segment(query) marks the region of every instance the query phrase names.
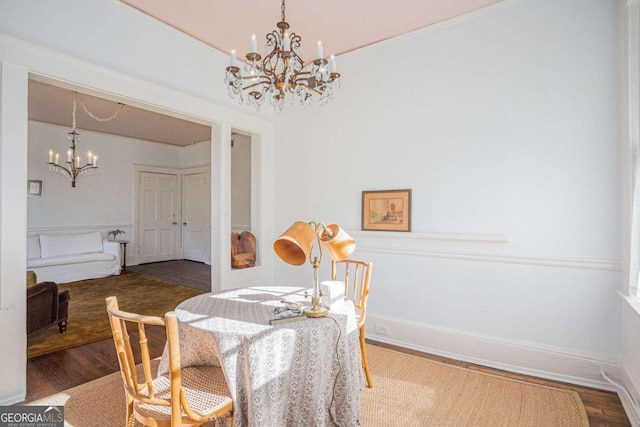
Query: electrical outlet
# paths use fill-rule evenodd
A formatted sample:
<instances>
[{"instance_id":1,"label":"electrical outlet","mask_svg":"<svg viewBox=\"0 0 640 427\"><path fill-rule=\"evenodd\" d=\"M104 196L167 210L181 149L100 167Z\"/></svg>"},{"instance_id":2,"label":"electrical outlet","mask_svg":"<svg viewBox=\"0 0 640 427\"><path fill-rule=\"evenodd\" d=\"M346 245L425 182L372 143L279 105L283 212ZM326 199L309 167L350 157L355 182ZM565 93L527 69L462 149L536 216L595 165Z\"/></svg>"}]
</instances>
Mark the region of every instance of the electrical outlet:
<instances>
[{"instance_id":1,"label":"electrical outlet","mask_svg":"<svg viewBox=\"0 0 640 427\"><path fill-rule=\"evenodd\" d=\"M379 335L389 335L389 327L385 325L381 325L377 324L375 326L375 333Z\"/></svg>"}]
</instances>

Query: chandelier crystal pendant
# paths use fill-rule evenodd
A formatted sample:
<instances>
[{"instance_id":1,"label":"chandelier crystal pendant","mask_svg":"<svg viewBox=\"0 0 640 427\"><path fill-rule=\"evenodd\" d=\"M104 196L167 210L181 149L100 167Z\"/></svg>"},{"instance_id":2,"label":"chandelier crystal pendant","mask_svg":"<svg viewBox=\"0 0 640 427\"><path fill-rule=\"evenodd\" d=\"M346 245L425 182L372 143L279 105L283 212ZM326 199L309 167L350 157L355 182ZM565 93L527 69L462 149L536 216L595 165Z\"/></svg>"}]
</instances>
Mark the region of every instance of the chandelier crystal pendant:
<instances>
[{"instance_id":1,"label":"chandelier crystal pendant","mask_svg":"<svg viewBox=\"0 0 640 427\"><path fill-rule=\"evenodd\" d=\"M298 34L287 32L290 26L285 19L285 0L282 0L281 13L281 21L275 25L279 28L266 35L265 54L264 60L257 50L256 36L252 35L250 52L245 55L246 60L239 65L235 50L231 50L231 64L227 67L224 80L227 85L229 95L233 98L238 97L241 105L245 102L259 110L265 98L269 98L269 103L278 111L282 111L287 93L291 100L297 99L301 107L311 104L314 98L319 105L324 105L332 98L334 85L340 86L340 74L336 72L336 62L333 55L329 60L324 59L322 42L318 41L316 59L304 65L301 38Z\"/></svg>"},{"instance_id":2,"label":"chandelier crystal pendant","mask_svg":"<svg viewBox=\"0 0 640 427\"><path fill-rule=\"evenodd\" d=\"M76 152L76 143L80 140L80 136L76 129L76 119L77 101L79 100L87 114L99 121L109 121L115 118L123 108L124 104L119 103L120 107L111 117L104 119L99 118L90 113L82 102L77 92L74 93L72 116L72 130L68 134L68 139L71 143L67 155L66 166L59 164L59 154L49 150L49 159L48 163L50 171L66 176L71 183L71 187L75 189L77 180L84 175L93 175L97 167L97 156L88 151L87 164L81 165L81 158Z\"/></svg>"}]
</instances>

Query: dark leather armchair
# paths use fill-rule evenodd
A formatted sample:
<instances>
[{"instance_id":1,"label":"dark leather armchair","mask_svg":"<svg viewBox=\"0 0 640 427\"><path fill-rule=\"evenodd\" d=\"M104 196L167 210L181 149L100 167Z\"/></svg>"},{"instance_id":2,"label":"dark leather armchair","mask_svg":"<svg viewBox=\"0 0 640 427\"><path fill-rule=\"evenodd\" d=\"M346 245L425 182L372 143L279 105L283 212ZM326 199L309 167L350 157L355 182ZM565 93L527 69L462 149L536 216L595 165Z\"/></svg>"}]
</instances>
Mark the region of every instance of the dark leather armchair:
<instances>
[{"instance_id":1,"label":"dark leather armchair","mask_svg":"<svg viewBox=\"0 0 640 427\"><path fill-rule=\"evenodd\" d=\"M52 282L41 282L27 288L27 336L35 334L44 330L57 323L61 334L66 331L67 324L70 295L68 290L59 291L56 283Z\"/></svg>"}]
</instances>

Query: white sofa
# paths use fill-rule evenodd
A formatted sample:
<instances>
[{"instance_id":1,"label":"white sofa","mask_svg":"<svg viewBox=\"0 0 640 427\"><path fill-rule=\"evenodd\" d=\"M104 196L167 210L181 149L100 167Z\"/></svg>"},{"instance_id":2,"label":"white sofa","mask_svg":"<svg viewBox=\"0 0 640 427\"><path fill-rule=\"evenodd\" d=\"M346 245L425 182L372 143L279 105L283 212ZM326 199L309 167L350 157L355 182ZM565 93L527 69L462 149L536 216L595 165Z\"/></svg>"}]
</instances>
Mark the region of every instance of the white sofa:
<instances>
[{"instance_id":1,"label":"white sofa","mask_svg":"<svg viewBox=\"0 0 640 427\"><path fill-rule=\"evenodd\" d=\"M57 283L63 283L87 279L106 277L113 275L119 275L121 270L120 243L105 240L100 232L77 234L41 234L27 237L27 269L33 271L36 275L38 282L49 281Z\"/></svg>"}]
</instances>

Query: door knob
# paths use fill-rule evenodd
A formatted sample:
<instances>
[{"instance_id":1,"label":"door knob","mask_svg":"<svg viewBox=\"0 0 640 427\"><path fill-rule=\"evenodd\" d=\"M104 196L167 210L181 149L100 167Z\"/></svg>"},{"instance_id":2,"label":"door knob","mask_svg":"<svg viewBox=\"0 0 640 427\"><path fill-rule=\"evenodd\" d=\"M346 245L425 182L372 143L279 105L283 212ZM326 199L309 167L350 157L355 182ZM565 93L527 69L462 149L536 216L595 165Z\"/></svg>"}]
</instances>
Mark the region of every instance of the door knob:
<instances>
[{"instance_id":1,"label":"door knob","mask_svg":"<svg viewBox=\"0 0 640 427\"><path fill-rule=\"evenodd\" d=\"M172 224L175 225L178 223L175 221L173 221Z\"/></svg>"},{"instance_id":2,"label":"door knob","mask_svg":"<svg viewBox=\"0 0 640 427\"><path fill-rule=\"evenodd\" d=\"M183 222L183 225L185 226L188 224L185 222Z\"/></svg>"}]
</instances>

